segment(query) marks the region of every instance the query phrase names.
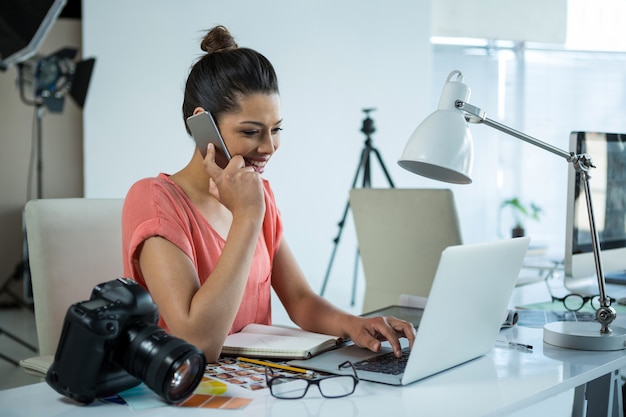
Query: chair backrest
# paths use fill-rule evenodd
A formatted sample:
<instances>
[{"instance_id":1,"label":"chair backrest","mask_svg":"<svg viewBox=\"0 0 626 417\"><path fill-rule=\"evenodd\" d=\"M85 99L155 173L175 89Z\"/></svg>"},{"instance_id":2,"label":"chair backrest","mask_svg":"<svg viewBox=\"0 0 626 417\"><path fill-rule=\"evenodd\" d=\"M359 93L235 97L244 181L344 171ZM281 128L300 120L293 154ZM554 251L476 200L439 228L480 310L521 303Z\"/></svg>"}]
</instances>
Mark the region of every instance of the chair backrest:
<instances>
[{"instance_id":1,"label":"chair backrest","mask_svg":"<svg viewBox=\"0 0 626 417\"><path fill-rule=\"evenodd\" d=\"M438 266L442 251L447 247L462 244L461 231L456 209L453 192L449 189L355 188L350 191L350 204L355 224L366 285L362 311L366 313L388 306L398 304L402 295L428 297Z\"/></svg>"},{"instance_id":2,"label":"chair backrest","mask_svg":"<svg viewBox=\"0 0 626 417\"><path fill-rule=\"evenodd\" d=\"M121 216L123 199L99 199L65 198L63 199L45 199L29 201L25 207L26 228L35 313L36 328L40 355L54 355L58 344L64 320L68 307L77 302L88 300L95 285L121 277L123 273L122 260Z\"/></svg>"}]
</instances>

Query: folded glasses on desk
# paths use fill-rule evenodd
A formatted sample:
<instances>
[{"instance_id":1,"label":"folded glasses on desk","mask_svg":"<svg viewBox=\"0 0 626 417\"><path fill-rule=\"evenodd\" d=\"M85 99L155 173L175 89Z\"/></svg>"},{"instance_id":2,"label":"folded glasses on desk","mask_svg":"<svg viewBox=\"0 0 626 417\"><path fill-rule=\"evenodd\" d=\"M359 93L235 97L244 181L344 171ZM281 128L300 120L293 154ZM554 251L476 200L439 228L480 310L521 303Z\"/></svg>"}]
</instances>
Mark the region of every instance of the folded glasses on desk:
<instances>
[{"instance_id":1,"label":"folded glasses on desk","mask_svg":"<svg viewBox=\"0 0 626 417\"><path fill-rule=\"evenodd\" d=\"M589 296L585 296L575 293L568 294L563 297L556 297L553 293L547 277L544 280L548 291L551 297L552 302L562 302L567 311L576 312L582 309L587 302L590 302L591 307L596 311L601 306L600 297L599 295ZM607 295L609 299L609 305L617 301L617 300Z\"/></svg>"},{"instance_id":2,"label":"folded glasses on desk","mask_svg":"<svg viewBox=\"0 0 626 417\"><path fill-rule=\"evenodd\" d=\"M596 310L601 306L600 299L600 295L590 296L585 296L578 294L572 293L560 298L555 296L551 294L552 302L562 302L566 309L573 312L581 310L586 303L589 302L594 310ZM608 297L611 304L617 301L613 297Z\"/></svg>"},{"instance_id":3,"label":"folded glasses on desk","mask_svg":"<svg viewBox=\"0 0 626 417\"><path fill-rule=\"evenodd\" d=\"M279 399L299 399L304 397L311 385L317 385L321 395L326 398L338 398L347 396L353 393L359 381L356 371L352 363L348 361L339 365L339 369L349 367L353 370L354 375L333 375L316 379L286 376L275 374L273 370L269 367L265 367L266 383L270 390L271 395Z\"/></svg>"}]
</instances>

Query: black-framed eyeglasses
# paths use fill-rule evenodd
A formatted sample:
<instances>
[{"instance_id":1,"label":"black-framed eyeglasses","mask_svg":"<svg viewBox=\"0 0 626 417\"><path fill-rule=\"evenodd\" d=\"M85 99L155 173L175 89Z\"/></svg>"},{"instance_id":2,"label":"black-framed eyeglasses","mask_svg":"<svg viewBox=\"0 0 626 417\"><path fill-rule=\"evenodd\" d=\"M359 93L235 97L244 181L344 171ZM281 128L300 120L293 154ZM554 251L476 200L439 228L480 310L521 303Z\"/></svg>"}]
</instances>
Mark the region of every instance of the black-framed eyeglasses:
<instances>
[{"instance_id":1,"label":"black-framed eyeglasses","mask_svg":"<svg viewBox=\"0 0 626 417\"><path fill-rule=\"evenodd\" d=\"M353 370L354 375L333 375L315 379L309 379L292 376L286 376L274 373L272 369L268 367L265 368L266 383L270 390L271 395L279 399L299 399L304 397L311 385L317 385L321 395L326 398L338 398L347 396L353 393L359 381L356 370L351 362L347 361L339 365L339 369L349 367Z\"/></svg>"},{"instance_id":2,"label":"black-framed eyeglasses","mask_svg":"<svg viewBox=\"0 0 626 417\"><path fill-rule=\"evenodd\" d=\"M590 304L594 310L598 310L601 306L600 297L599 295L591 296L584 296L576 293L572 293L562 297L556 297L551 294L552 302L562 302L564 306L567 310L575 312L581 310L588 301ZM608 297L610 303L609 305L616 301L613 297Z\"/></svg>"},{"instance_id":3,"label":"black-framed eyeglasses","mask_svg":"<svg viewBox=\"0 0 626 417\"><path fill-rule=\"evenodd\" d=\"M548 277L545 278L545 284L553 302L562 302L567 311L576 312L582 309L587 302L590 302L591 307L596 311L601 307L600 295L589 296L585 296L575 293L570 293L563 297L556 297L552 292L551 286L548 282ZM607 296L610 305L617 301L613 297Z\"/></svg>"}]
</instances>

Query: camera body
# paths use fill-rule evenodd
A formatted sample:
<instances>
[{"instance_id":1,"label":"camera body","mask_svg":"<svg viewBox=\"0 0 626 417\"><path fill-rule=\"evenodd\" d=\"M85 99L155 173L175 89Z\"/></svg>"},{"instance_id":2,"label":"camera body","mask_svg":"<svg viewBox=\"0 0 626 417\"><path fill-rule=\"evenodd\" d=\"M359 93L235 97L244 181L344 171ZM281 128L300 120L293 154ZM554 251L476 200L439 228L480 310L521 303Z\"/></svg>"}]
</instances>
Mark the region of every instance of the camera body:
<instances>
[{"instance_id":1,"label":"camera body","mask_svg":"<svg viewBox=\"0 0 626 417\"><path fill-rule=\"evenodd\" d=\"M169 403L181 402L193 392L202 378L206 361L202 352L194 346L170 335L156 325L158 318L158 310L149 294L132 279L122 278L97 285L93 290L89 300L74 304L68 309L54 361L46 376L46 382L59 393L81 403L90 403L96 398L108 397L143 382Z\"/></svg>"},{"instance_id":2,"label":"camera body","mask_svg":"<svg viewBox=\"0 0 626 417\"><path fill-rule=\"evenodd\" d=\"M121 365L120 359L124 349L128 344L125 336L129 327L148 324L155 325L158 319L158 309L147 292L135 282L125 277L98 285L93 289L90 299L73 305L68 309L55 359L46 376L46 381L58 392L82 403L90 403L94 398L109 396L137 385L141 382L138 378L131 376Z\"/></svg>"}]
</instances>

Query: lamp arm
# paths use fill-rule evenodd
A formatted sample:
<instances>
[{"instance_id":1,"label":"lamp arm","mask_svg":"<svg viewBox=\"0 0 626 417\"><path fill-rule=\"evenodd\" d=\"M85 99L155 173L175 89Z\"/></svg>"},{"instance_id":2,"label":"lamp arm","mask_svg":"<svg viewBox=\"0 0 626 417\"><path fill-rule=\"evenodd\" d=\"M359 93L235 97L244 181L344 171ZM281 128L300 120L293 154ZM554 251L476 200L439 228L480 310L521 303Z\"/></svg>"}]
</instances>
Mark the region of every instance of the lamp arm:
<instances>
[{"instance_id":1,"label":"lamp arm","mask_svg":"<svg viewBox=\"0 0 626 417\"><path fill-rule=\"evenodd\" d=\"M572 161L573 154L551 145L547 143L509 127L491 119L487 118L485 112L470 104L459 100L455 101L455 107L465 112L467 121L471 123L482 123L522 140L562 157L571 163Z\"/></svg>"},{"instance_id":2,"label":"lamp arm","mask_svg":"<svg viewBox=\"0 0 626 417\"><path fill-rule=\"evenodd\" d=\"M589 183L589 169L594 167L590 157L585 154L577 154L565 151L486 117L486 113L479 108L463 101L455 100L455 107L464 112L465 118L469 123L481 123L522 140L559 156L567 160L581 176L581 181L583 185L589 222L600 300L600 306L596 312L596 318L601 325L601 333L611 333L610 324L616 319L616 311L610 304L610 299L606 294L606 284L602 268L601 256L598 233L596 228Z\"/></svg>"},{"instance_id":3,"label":"lamp arm","mask_svg":"<svg viewBox=\"0 0 626 417\"><path fill-rule=\"evenodd\" d=\"M599 237L595 224L595 220L589 184L589 179L588 170L580 165L575 163L576 170L580 173L584 189L589 220L593 251L601 305L596 312L596 318L601 325L601 333L610 333L609 324L616 319L616 310L610 304L610 299L606 293L606 284L604 275L602 269L602 265L600 252Z\"/></svg>"}]
</instances>

